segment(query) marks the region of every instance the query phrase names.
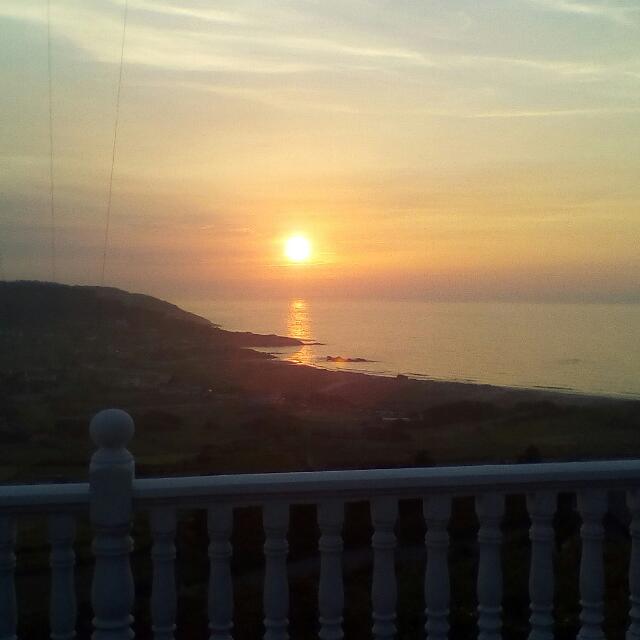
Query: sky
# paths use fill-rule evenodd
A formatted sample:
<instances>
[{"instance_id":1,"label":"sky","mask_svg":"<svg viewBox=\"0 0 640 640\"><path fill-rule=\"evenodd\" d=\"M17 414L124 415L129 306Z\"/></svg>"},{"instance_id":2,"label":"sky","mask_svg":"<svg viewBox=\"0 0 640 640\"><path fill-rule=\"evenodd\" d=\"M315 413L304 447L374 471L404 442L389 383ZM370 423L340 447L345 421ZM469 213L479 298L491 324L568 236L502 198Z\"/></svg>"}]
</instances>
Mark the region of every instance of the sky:
<instances>
[{"instance_id":1,"label":"sky","mask_svg":"<svg viewBox=\"0 0 640 640\"><path fill-rule=\"evenodd\" d=\"M638 0L295 0L129 0L105 284L170 298L327 296L400 297L436 300L530 300L572 302L640 302L640 8ZM51 0L51 43L55 209L56 279L66 283L100 284L124 7L122 0ZM0 0L0 249L4 279L52 279L46 0ZM309 263L293 265L283 255L283 244L293 234L305 234L314 249Z\"/></svg>"}]
</instances>

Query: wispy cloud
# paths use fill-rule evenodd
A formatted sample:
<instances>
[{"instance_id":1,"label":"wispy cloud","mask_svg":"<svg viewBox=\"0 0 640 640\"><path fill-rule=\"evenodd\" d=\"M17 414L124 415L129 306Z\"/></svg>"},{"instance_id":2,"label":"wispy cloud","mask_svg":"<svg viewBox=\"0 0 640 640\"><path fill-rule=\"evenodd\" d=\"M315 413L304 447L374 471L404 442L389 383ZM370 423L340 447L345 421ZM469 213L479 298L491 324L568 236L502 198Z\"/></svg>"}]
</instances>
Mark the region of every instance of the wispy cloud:
<instances>
[{"instance_id":1,"label":"wispy cloud","mask_svg":"<svg viewBox=\"0 0 640 640\"><path fill-rule=\"evenodd\" d=\"M313 25L298 33L285 19L282 23L270 22L237 9L233 10L214 9L145 0L131 0L131 10L125 55L127 65L141 65L160 70L215 71L257 75L288 74L323 71L371 71L399 68L419 70L481 67L500 70L518 69L564 77L587 78L601 76L611 71L634 74L637 69L587 60L562 60L503 55L475 54L462 51L434 52L423 46L408 46L378 39L371 33L344 33L328 35L325 31ZM121 22L121 0L113 0L108 4L89 2L80 4L61 0L53 6L52 28L56 36L69 42L99 62L115 64L120 60L117 43ZM640 7L588 3L569 0L526 0L530 3L553 10L628 19L640 13ZM40 3L33 0L0 3L0 16L44 25L46 15ZM189 19L176 23L149 19L149 14Z\"/></svg>"},{"instance_id":2,"label":"wispy cloud","mask_svg":"<svg viewBox=\"0 0 640 640\"><path fill-rule=\"evenodd\" d=\"M225 11L212 8L197 8L185 6L182 4L165 4L161 2L149 0L129 0L130 9L143 11L160 15L193 19L208 23L231 25L239 25L246 24L248 18L239 12ZM111 0L115 4L121 5L123 0Z\"/></svg>"},{"instance_id":3,"label":"wispy cloud","mask_svg":"<svg viewBox=\"0 0 640 640\"><path fill-rule=\"evenodd\" d=\"M528 0L529 3L553 11L562 13L602 19L619 24L630 26L633 25L637 26L640 25L640 7L635 0L631 3L609 2L605 1L599 2L590 2L570 0Z\"/></svg>"},{"instance_id":4,"label":"wispy cloud","mask_svg":"<svg viewBox=\"0 0 640 640\"><path fill-rule=\"evenodd\" d=\"M477 113L466 117L486 119L513 118L535 118L558 117L595 116L603 116L637 114L640 113L640 106L636 107L623 108L615 107L585 108L563 109L519 110L514 110L494 111Z\"/></svg>"},{"instance_id":5,"label":"wispy cloud","mask_svg":"<svg viewBox=\"0 0 640 640\"><path fill-rule=\"evenodd\" d=\"M352 60L355 67L364 59L427 66L434 65L424 53L406 48L336 39L316 34L301 35L286 33L286 24L276 29L264 24L230 32L211 28L210 23L247 27L248 19L240 13L195 9L140 0L134 0L130 14L125 55L127 64L135 64L161 69L191 71L224 71L255 74L287 74L336 68L336 60L340 59L340 67L348 67ZM119 59L115 43L121 26L120 4L114 0L108 8L91 3L80 5L62 1L53 6L52 29L56 36L69 42L101 63L117 63ZM33 23L45 24L46 15L42 8L31 0L0 5L0 16ZM149 12L161 15L178 16L193 19L188 25L169 26L145 20L144 14Z\"/></svg>"},{"instance_id":6,"label":"wispy cloud","mask_svg":"<svg viewBox=\"0 0 640 640\"><path fill-rule=\"evenodd\" d=\"M611 68L605 65L586 61L561 60L534 58L482 55L463 55L450 57L447 63L453 66L491 66L495 68L510 68L527 69L538 72L549 73L562 76L587 76L600 74Z\"/></svg>"}]
</instances>

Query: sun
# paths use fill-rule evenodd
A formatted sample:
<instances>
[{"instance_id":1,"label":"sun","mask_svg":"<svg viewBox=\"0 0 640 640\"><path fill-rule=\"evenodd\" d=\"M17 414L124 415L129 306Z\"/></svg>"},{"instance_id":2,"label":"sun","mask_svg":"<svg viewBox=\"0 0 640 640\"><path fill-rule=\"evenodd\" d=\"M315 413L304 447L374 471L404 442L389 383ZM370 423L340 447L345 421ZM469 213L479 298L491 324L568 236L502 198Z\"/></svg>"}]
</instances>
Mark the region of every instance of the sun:
<instances>
[{"instance_id":1,"label":"sun","mask_svg":"<svg viewBox=\"0 0 640 640\"><path fill-rule=\"evenodd\" d=\"M289 260L293 262L303 262L308 260L311 254L311 245L309 241L306 237L299 235L288 237L285 243L284 253Z\"/></svg>"}]
</instances>

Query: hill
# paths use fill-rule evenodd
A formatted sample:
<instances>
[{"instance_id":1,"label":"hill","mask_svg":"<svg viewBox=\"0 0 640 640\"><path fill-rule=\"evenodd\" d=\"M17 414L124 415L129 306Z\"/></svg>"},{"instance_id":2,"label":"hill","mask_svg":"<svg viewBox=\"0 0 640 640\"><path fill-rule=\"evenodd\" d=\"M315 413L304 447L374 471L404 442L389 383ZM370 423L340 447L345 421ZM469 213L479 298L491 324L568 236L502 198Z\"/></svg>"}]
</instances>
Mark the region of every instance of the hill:
<instances>
[{"instance_id":1,"label":"hill","mask_svg":"<svg viewBox=\"0 0 640 640\"><path fill-rule=\"evenodd\" d=\"M226 331L206 319L184 310L175 305L148 295L127 292L116 288L91 286L73 286L53 283L32 281L0 282L0 332L17 330L22 332L41 331L88 331L94 334L101 331L124 330L162 332L165 339L171 334L197 333L220 345L231 347L254 347L299 346L302 342L293 338L278 336Z\"/></svg>"}]
</instances>

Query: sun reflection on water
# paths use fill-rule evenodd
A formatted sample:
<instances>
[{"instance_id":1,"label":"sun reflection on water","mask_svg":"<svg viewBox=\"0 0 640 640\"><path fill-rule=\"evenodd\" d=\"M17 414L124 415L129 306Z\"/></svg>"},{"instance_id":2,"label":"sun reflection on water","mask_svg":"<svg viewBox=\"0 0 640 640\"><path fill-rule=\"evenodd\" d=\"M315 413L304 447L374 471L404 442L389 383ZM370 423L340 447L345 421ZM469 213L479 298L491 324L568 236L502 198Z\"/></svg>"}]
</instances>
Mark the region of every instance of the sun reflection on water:
<instances>
[{"instance_id":1,"label":"sun reflection on water","mask_svg":"<svg viewBox=\"0 0 640 640\"><path fill-rule=\"evenodd\" d=\"M287 315L287 336L304 341L312 341L311 309L309 303L303 299L298 298L292 300L289 304ZM312 364L314 360L313 348L309 345L303 345L291 355L288 359L303 364Z\"/></svg>"}]
</instances>

